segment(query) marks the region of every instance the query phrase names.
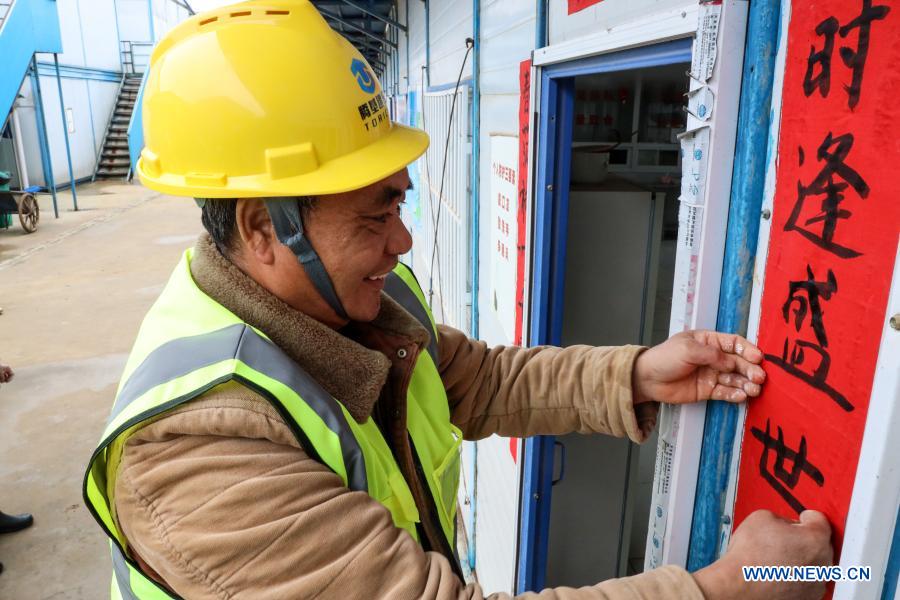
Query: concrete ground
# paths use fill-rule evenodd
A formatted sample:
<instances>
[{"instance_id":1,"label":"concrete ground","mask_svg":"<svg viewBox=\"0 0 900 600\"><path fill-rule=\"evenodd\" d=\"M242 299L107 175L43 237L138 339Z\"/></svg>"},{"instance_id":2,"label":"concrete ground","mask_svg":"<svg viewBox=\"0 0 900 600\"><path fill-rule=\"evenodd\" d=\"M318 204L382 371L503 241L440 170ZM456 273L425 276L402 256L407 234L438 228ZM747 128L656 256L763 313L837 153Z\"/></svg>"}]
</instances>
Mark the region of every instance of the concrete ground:
<instances>
[{"instance_id":1,"label":"concrete ground","mask_svg":"<svg viewBox=\"0 0 900 600\"><path fill-rule=\"evenodd\" d=\"M143 315L158 295L183 250L192 244L201 229L198 207L188 200L162 196L137 185L117 183L91 184L77 188L79 212L73 212L69 192L59 194L60 219L54 219L49 197L41 196L41 221L35 234L25 235L16 218L9 230L0 229L0 360L15 369L15 379L0 389L0 510L10 513L31 512L35 517L35 526L22 532L0 536L0 561L6 566L0 577L0 599L11 600L62 598L95 600L108 597L110 570L107 543L82 502L81 487L84 468L103 429L120 374Z\"/></svg>"}]
</instances>

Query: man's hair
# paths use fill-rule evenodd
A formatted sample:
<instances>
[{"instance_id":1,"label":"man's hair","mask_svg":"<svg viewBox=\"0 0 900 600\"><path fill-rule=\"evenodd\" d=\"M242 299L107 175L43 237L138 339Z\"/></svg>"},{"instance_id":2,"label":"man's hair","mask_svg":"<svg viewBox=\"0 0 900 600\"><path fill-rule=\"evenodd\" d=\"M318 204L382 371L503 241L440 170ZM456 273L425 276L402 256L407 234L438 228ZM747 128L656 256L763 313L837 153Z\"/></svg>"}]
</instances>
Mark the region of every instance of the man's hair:
<instances>
[{"instance_id":1,"label":"man's hair","mask_svg":"<svg viewBox=\"0 0 900 600\"><path fill-rule=\"evenodd\" d=\"M204 227L211 237L220 253L229 259L237 249L238 235L236 220L236 211L237 199L217 199L198 199L198 203L202 206L201 220ZM294 198L300 209L301 219L306 220L306 216L317 206L318 198L310 196ZM282 201L291 201L288 197Z\"/></svg>"}]
</instances>

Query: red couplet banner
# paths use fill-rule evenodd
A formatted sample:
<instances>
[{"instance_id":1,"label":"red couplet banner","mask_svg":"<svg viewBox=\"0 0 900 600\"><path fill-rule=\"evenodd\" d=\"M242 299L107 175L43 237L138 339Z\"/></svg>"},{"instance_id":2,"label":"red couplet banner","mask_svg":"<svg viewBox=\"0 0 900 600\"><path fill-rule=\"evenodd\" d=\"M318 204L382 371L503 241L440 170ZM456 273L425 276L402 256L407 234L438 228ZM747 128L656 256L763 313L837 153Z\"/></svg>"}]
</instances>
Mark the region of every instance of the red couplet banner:
<instances>
[{"instance_id":1,"label":"red couplet banner","mask_svg":"<svg viewBox=\"0 0 900 600\"><path fill-rule=\"evenodd\" d=\"M600 3L603 0L568 0L568 14L572 14L576 12L580 11L590 6Z\"/></svg>"},{"instance_id":2,"label":"red couplet banner","mask_svg":"<svg viewBox=\"0 0 900 600\"><path fill-rule=\"evenodd\" d=\"M530 104L531 72L531 60L525 60L520 63L519 76L519 86L518 137L519 147L518 156L517 201L516 213L517 218L516 265L515 322L514 345L521 345L523 341L523 330L526 224L529 146L531 114ZM518 438L511 438L509 442L510 453L516 462L519 442Z\"/></svg>"},{"instance_id":3,"label":"red couplet banner","mask_svg":"<svg viewBox=\"0 0 900 600\"><path fill-rule=\"evenodd\" d=\"M900 154L900 34L899 0L820 0L816 2L793 2L789 27L772 225L765 272L758 343L766 356L767 383L761 397L750 402L744 434L735 512L735 526L754 510L764 507L791 519L807 508L824 511L833 526L836 552L840 551L867 416L869 401L900 230L900 202L897 197L897 158Z\"/></svg>"}]
</instances>

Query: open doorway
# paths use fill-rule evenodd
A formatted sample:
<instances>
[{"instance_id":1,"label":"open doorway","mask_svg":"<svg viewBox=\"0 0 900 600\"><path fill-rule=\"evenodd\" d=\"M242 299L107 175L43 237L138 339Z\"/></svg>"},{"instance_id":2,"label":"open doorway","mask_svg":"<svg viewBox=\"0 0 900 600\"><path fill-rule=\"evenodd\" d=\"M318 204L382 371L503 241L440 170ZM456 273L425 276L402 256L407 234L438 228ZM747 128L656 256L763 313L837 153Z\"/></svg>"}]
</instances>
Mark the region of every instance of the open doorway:
<instances>
[{"instance_id":1,"label":"open doorway","mask_svg":"<svg viewBox=\"0 0 900 600\"><path fill-rule=\"evenodd\" d=\"M551 66L542 70L539 148L536 164L535 256L531 343L611 345L660 343L668 336L673 289L681 168L678 136L686 128L685 97L689 84L691 41L687 39ZM542 531L531 539L543 539L546 579L530 582L548 586L582 586L610 578L635 574L643 570L656 452L656 435L640 446L617 438L575 434L543 439L544 471L558 475L552 484L545 482L537 501L546 503L533 513L543 515Z\"/></svg>"}]
</instances>

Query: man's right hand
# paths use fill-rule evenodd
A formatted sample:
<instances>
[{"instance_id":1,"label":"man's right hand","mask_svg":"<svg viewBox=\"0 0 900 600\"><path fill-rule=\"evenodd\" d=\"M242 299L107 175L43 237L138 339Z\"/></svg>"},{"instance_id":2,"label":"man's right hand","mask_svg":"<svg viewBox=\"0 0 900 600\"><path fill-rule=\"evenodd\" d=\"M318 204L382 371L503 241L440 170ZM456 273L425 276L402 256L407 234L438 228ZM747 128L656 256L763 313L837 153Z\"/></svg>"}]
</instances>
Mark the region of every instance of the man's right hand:
<instances>
[{"instance_id":1,"label":"man's right hand","mask_svg":"<svg viewBox=\"0 0 900 600\"><path fill-rule=\"evenodd\" d=\"M13 370L8 366L0 364L0 383L7 383L13 378L14 374Z\"/></svg>"},{"instance_id":2,"label":"man's right hand","mask_svg":"<svg viewBox=\"0 0 900 600\"><path fill-rule=\"evenodd\" d=\"M728 550L721 559L693 574L707 600L734 599L759 600L819 600L825 593L825 583L793 582L752 582L744 581L742 566L800 566L809 565L820 566L831 565L833 560L833 549L830 541L831 529L825 516L818 511L808 510L801 514L798 522L785 520L766 510L758 510L747 517L733 534Z\"/></svg>"}]
</instances>

